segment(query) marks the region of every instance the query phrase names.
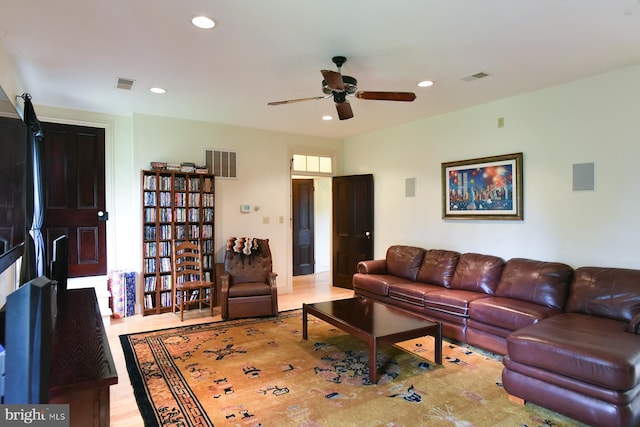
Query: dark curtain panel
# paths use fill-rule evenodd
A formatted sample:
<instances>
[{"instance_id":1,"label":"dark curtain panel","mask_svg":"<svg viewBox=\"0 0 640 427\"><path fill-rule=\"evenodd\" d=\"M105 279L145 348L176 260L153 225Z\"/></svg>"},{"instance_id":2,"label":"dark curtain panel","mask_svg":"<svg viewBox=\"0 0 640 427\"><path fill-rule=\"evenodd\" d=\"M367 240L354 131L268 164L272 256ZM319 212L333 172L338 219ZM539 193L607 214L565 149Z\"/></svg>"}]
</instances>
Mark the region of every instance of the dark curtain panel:
<instances>
[{"instance_id":1,"label":"dark curtain panel","mask_svg":"<svg viewBox=\"0 0 640 427\"><path fill-rule=\"evenodd\" d=\"M43 137L43 133L32 104L30 94L22 94L24 102L24 120L27 126L27 137L28 145L27 149L26 182L26 201L25 236L30 235L31 239L25 237L24 253L21 266L20 283L24 283L45 274L45 262L46 258L44 241L41 230L44 213L44 200L42 167L39 152L39 145Z\"/></svg>"}]
</instances>

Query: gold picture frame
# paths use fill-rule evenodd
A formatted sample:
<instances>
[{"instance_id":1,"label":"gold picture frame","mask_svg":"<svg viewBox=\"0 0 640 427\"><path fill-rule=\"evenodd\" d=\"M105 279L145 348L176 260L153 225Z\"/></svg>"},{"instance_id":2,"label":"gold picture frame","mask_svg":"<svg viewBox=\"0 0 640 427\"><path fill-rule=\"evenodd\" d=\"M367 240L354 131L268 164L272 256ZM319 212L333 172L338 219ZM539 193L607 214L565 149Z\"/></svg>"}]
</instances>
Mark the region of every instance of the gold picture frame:
<instances>
[{"instance_id":1,"label":"gold picture frame","mask_svg":"<svg viewBox=\"0 0 640 427\"><path fill-rule=\"evenodd\" d=\"M506 220L523 220L523 152L510 154L442 163L442 219Z\"/></svg>"}]
</instances>

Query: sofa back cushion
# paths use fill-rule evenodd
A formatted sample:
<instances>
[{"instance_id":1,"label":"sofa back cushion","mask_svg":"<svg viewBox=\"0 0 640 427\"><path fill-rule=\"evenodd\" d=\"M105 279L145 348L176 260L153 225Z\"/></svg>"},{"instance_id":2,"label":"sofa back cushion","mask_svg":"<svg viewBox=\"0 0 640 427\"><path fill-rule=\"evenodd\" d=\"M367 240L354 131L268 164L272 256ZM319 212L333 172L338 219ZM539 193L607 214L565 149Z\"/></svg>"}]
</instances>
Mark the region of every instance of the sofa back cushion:
<instances>
[{"instance_id":1,"label":"sofa back cushion","mask_svg":"<svg viewBox=\"0 0 640 427\"><path fill-rule=\"evenodd\" d=\"M404 278L413 281L415 281L420 267L423 261L426 250L422 248L410 246L395 245L389 247L386 254L387 274Z\"/></svg>"},{"instance_id":2,"label":"sofa back cushion","mask_svg":"<svg viewBox=\"0 0 640 427\"><path fill-rule=\"evenodd\" d=\"M548 262L519 258L515 258L506 262L498 285L495 294L497 296L517 299L534 303L559 310L563 310L567 301L569 287L573 273L573 269L565 264L554 262Z\"/></svg>"},{"instance_id":3,"label":"sofa back cushion","mask_svg":"<svg viewBox=\"0 0 640 427\"><path fill-rule=\"evenodd\" d=\"M489 295L494 295L504 264L504 260L496 256L471 253L465 253L460 256L451 285L451 289L459 289L468 290L485 293Z\"/></svg>"},{"instance_id":4,"label":"sofa back cushion","mask_svg":"<svg viewBox=\"0 0 640 427\"><path fill-rule=\"evenodd\" d=\"M458 252L453 251L432 249L427 251L424 257L424 260L419 270L417 277L417 281L442 286L449 288L457 266L460 256Z\"/></svg>"},{"instance_id":5,"label":"sofa back cushion","mask_svg":"<svg viewBox=\"0 0 640 427\"><path fill-rule=\"evenodd\" d=\"M640 270L598 267L581 267L575 270L566 309L567 312L574 312L592 315L630 322L640 311Z\"/></svg>"}]
</instances>

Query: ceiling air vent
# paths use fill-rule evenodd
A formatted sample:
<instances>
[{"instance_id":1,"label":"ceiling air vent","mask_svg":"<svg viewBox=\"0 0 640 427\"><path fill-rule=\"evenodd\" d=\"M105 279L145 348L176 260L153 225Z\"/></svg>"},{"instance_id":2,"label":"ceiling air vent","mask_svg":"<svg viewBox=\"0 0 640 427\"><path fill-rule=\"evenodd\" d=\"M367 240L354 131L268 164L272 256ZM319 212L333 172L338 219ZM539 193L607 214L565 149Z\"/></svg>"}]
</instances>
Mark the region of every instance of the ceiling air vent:
<instances>
[{"instance_id":1,"label":"ceiling air vent","mask_svg":"<svg viewBox=\"0 0 640 427\"><path fill-rule=\"evenodd\" d=\"M463 78L462 80L465 81L469 82L484 78L489 76L489 74L484 72L480 72Z\"/></svg>"},{"instance_id":2,"label":"ceiling air vent","mask_svg":"<svg viewBox=\"0 0 640 427\"><path fill-rule=\"evenodd\" d=\"M133 87L135 80L131 79L124 78L118 77L117 80L116 87L119 89L127 90L131 90Z\"/></svg>"}]
</instances>

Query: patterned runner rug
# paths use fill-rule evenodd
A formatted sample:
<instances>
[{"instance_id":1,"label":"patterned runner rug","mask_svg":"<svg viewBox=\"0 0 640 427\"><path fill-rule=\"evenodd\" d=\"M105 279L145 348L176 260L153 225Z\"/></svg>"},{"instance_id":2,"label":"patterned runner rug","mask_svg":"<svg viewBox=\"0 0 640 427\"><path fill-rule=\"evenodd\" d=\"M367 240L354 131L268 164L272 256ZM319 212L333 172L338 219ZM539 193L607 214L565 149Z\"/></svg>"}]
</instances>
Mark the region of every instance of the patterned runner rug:
<instances>
[{"instance_id":1,"label":"patterned runner rug","mask_svg":"<svg viewBox=\"0 0 640 427\"><path fill-rule=\"evenodd\" d=\"M218 322L120 336L132 386L146 426L308 426L383 426L387 427L440 426L470 427L475 426L581 426L577 422L534 405L518 405L509 401L501 383L502 364L498 357L467 347L443 342L443 366L433 364L433 337L425 337L381 348L377 358L380 375L379 384L371 385L368 379L368 352L365 344L313 316L309 316L309 340L302 340L301 309L282 313L278 317Z\"/></svg>"}]
</instances>

